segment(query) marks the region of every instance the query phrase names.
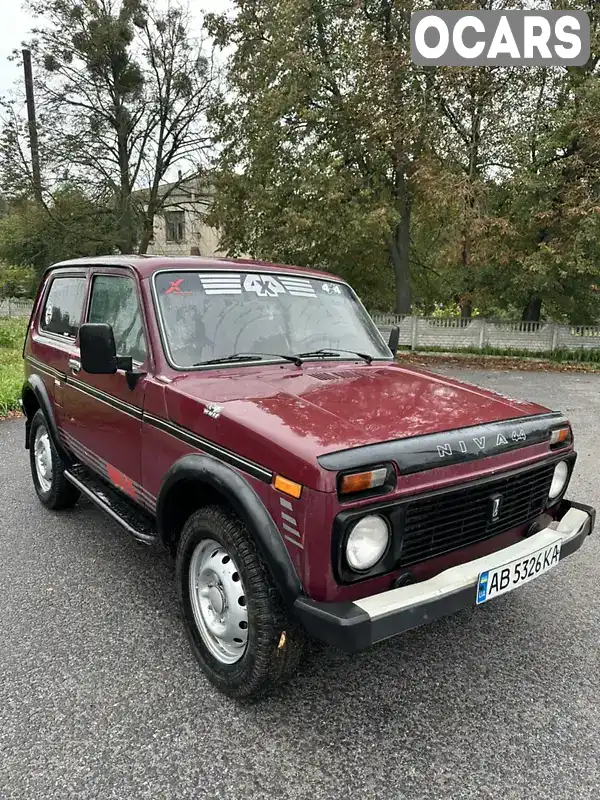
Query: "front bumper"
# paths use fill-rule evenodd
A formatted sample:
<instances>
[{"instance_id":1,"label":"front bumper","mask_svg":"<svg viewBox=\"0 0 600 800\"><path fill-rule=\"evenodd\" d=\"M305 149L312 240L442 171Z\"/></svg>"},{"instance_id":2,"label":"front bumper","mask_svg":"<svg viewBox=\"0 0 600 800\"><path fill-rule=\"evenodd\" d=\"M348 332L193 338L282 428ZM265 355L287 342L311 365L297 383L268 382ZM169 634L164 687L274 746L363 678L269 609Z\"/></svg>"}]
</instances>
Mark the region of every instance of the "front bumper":
<instances>
[{"instance_id":1,"label":"front bumper","mask_svg":"<svg viewBox=\"0 0 600 800\"><path fill-rule=\"evenodd\" d=\"M595 522L595 508L567 501L562 501L556 520L546 528L520 542L478 559L451 568L426 581L391 590L350 602L334 603L318 602L302 596L295 601L294 609L309 635L349 652L363 650L375 643L475 604L478 579L480 573L529 555L556 541L558 536L561 540L561 560L579 549L588 535L592 532Z\"/></svg>"}]
</instances>

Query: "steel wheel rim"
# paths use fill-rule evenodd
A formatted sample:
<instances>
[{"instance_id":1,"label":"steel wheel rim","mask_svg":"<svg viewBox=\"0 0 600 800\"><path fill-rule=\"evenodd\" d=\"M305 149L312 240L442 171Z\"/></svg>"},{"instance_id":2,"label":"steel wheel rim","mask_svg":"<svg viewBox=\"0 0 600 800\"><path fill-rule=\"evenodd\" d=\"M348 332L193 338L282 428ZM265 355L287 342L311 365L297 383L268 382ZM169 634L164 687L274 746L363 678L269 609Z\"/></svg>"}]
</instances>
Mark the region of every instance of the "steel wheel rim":
<instances>
[{"instance_id":1,"label":"steel wheel rim","mask_svg":"<svg viewBox=\"0 0 600 800\"><path fill-rule=\"evenodd\" d=\"M50 491L52 483L53 471L52 454L49 435L45 427L41 424L37 429L34 442L34 459L37 479L41 490L45 493Z\"/></svg>"},{"instance_id":2,"label":"steel wheel rim","mask_svg":"<svg viewBox=\"0 0 600 800\"><path fill-rule=\"evenodd\" d=\"M189 569L189 594L195 622L204 643L213 657L223 664L232 665L241 659L247 647L248 635L248 615L245 592L237 566L231 556L221 544L211 539L205 539L197 544L193 552Z\"/></svg>"}]
</instances>

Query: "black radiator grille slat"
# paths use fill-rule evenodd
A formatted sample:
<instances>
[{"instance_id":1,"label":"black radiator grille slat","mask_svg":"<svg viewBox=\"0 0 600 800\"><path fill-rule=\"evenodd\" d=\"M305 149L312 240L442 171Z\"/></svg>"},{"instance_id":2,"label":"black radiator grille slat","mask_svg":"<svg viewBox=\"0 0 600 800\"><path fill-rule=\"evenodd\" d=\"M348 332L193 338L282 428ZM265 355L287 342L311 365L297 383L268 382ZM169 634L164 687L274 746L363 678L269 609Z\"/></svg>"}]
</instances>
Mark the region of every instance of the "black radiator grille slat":
<instances>
[{"instance_id":1,"label":"black radiator grille slat","mask_svg":"<svg viewBox=\"0 0 600 800\"><path fill-rule=\"evenodd\" d=\"M502 477L486 483L458 489L436 496L410 501L406 504L402 548L399 566L407 566L484 540L529 522L542 513L545 507L555 465L546 465L513 475ZM502 502L498 518L492 523L489 518L489 507L490 497L496 494L502 494Z\"/></svg>"},{"instance_id":2,"label":"black radiator grille slat","mask_svg":"<svg viewBox=\"0 0 600 800\"><path fill-rule=\"evenodd\" d=\"M520 496L542 491L543 486L534 485L516 486L507 487L505 480L501 485L494 484L495 487L494 492L501 492L506 489L511 488L512 495L506 500L516 501ZM440 508L452 508L455 501L448 499L449 495L444 495L441 501L434 497L429 505L416 510L414 514L428 514L431 507ZM473 492L473 496L464 498L464 503L468 505L476 505L480 498L489 496L488 484L485 488L479 487Z\"/></svg>"},{"instance_id":3,"label":"black radiator grille slat","mask_svg":"<svg viewBox=\"0 0 600 800\"><path fill-rule=\"evenodd\" d=\"M462 498L464 503L475 504L482 497L487 498L491 493L504 491L510 488L512 495L507 500L518 497L520 495L542 490L543 486L536 483L531 484L523 480L523 476L514 476L519 478L520 483L509 484L506 479L497 482L493 482L494 489L490 492L490 483L474 487L469 490L471 492L470 496ZM455 498L456 493L462 490L458 490L438 497L432 497L430 501L418 508L415 513L419 513L428 514L430 507L442 508L453 507L455 503ZM552 470L544 470L551 476ZM414 501L415 506L419 501ZM462 494L468 493L463 490Z\"/></svg>"}]
</instances>

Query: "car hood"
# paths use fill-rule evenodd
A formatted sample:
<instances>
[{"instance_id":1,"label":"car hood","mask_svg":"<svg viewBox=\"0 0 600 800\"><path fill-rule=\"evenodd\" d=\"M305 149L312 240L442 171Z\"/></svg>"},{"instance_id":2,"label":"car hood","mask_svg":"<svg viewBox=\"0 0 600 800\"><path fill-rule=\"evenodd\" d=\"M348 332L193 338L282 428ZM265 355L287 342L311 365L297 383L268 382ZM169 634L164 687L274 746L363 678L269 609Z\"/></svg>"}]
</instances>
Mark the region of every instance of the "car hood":
<instances>
[{"instance_id":1,"label":"car hood","mask_svg":"<svg viewBox=\"0 0 600 800\"><path fill-rule=\"evenodd\" d=\"M315 365L311 363L299 368L288 365L222 369L215 373L199 372L176 378L167 394L167 411L173 421L268 468L305 482L315 484L318 469L317 458L324 454L365 445L544 413L548 410L536 404L515 400L435 374L393 364L339 364ZM198 401L204 406L216 405L216 417L200 412Z\"/></svg>"}]
</instances>

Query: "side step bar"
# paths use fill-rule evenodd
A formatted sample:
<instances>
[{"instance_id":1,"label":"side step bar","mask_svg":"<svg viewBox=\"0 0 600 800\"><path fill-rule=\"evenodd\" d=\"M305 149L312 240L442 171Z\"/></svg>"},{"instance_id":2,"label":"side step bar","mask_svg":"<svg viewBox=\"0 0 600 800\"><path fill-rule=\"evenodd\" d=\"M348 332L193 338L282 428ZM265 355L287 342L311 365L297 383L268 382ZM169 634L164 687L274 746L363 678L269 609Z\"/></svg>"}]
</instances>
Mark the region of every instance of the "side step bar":
<instances>
[{"instance_id":1,"label":"side step bar","mask_svg":"<svg viewBox=\"0 0 600 800\"><path fill-rule=\"evenodd\" d=\"M135 538L144 543L150 544L158 541L155 521L153 517L123 495L115 490L80 464L76 464L68 468L64 473L66 479L70 482L103 511Z\"/></svg>"}]
</instances>

